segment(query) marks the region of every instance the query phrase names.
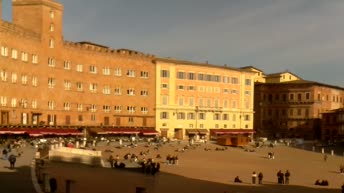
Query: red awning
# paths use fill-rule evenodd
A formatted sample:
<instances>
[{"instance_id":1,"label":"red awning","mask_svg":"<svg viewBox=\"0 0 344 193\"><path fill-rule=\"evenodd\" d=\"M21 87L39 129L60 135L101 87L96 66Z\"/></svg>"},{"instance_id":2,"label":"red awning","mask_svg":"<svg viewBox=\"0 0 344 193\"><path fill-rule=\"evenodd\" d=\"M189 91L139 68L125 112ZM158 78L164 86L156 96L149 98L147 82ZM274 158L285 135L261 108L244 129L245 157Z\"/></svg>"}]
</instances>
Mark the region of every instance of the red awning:
<instances>
[{"instance_id":1,"label":"red awning","mask_svg":"<svg viewBox=\"0 0 344 193\"><path fill-rule=\"evenodd\" d=\"M0 130L0 134L25 134L26 130L22 129L14 128L3 128L1 129Z\"/></svg>"},{"instance_id":2,"label":"red awning","mask_svg":"<svg viewBox=\"0 0 344 193\"><path fill-rule=\"evenodd\" d=\"M143 135L157 135L160 133L158 131L154 130L142 130L139 132Z\"/></svg>"},{"instance_id":3,"label":"red awning","mask_svg":"<svg viewBox=\"0 0 344 193\"><path fill-rule=\"evenodd\" d=\"M110 128L108 129L104 129L104 133L105 132L108 134L138 134L141 132L135 129L125 128Z\"/></svg>"},{"instance_id":4,"label":"red awning","mask_svg":"<svg viewBox=\"0 0 344 193\"><path fill-rule=\"evenodd\" d=\"M255 131L250 129L212 129L210 130L211 134L219 135L234 134L250 134L255 133Z\"/></svg>"},{"instance_id":5,"label":"red awning","mask_svg":"<svg viewBox=\"0 0 344 193\"><path fill-rule=\"evenodd\" d=\"M69 135L83 135L83 133L75 129L65 129L47 128L33 128L17 129L13 129L7 128L9 129L0 129L0 134L29 134L29 136L34 136L53 135L62 135L60 136Z\"/></svg>"}]
</instances>

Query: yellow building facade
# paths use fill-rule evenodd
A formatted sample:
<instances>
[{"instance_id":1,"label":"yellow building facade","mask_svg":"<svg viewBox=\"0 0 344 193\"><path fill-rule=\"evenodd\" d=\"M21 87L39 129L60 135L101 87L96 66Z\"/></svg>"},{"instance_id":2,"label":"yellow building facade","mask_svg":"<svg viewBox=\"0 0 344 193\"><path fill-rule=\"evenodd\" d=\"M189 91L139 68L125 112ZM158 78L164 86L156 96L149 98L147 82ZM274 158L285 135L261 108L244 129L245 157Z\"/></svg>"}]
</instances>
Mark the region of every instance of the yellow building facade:
<instances>
[{"instance_id":1,"label":"yellow building facade","mask_svg":"<svg viewBox=\"0 0 344 193\"><path fill-rule=\"evenodd\" d=\"M155 60L156 68L156 129L161 132L161 136L183 139L187 138L194 134L194 130L199 130L199 134L207 134L212 129L253 129L253 103L254 73L249 71L226 67L206 64L202 64L179 60L159 58Z\"/></svg>"}]
</instances>

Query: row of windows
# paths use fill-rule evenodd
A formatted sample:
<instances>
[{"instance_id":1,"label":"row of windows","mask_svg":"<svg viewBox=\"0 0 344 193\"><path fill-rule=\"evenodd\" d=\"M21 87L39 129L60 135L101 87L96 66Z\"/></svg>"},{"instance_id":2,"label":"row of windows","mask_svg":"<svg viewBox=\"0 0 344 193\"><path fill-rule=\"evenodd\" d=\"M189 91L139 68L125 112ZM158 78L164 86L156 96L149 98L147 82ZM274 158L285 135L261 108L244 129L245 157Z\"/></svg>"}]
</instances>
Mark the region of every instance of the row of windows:
<instances>
[{"instance_id":1,"label":"row of windows","mask_svg":"<svg viewBox=\"0 0 344 193\"><path fill-rule=\"evenodd\" d=\"M289 116L298 116L309 117L310 115L310 111L309 109L305 109L299 108L297 109L288 109L290 110L284 109L278 109L272 110L274 109L268 109L266 112L265 110L266 115L271 116Z\"/></svg>"},{"instance_id":2,"label":"row of windows","mask_svg":"<svg viewBox=\"0 0 344 193\"><path fill-rule=\"evenodd\" d=\"M228 125L227 124L223 124L223 127L220 127L220 124L213 124L215 125L210 127L210 128L214 128L217 129L222 128L227 129L228 127ZM199 124L197 127L197 128L204 129L205 127L205 125L203 124ZM187 127L191 129L194 128L194 124L190 124L188 126L190 127ZM236 124L233 124L232 127L232 129L235 129L236 128ZM247 129L249 128L247 124L246 123L244 127ZM166 122L165 124L164 122L163 126L167 126ZM185 131L185 135L188 135L187 131L186 133Z\"/></svg>"},{"instance_id":3,"label":"row of windows","mask_svg":"<svg viewBox=\"0 0 344 193\"><path fill-rule=\"evenodd\" d=\"M105 75L111 75L112 70L114 75L115 76L122 76L123 74L122 69L120 68L111 69L110 67L103 67L102 70L102 74ZM65 60L63 63L63 69L66 70L71 70L72 68L72 66L71 61ZM136 70L130 69L129 68L126 72L126 76L131 77L136 77L137 75L137 74ZM98 73L98 69L97 66L93 65L90 65L88 71L88 72L92 74L96 74ZM49 57L48 60L48 66L51 67L56 67L56 59L51 57ZM78 72L84 72L84 65L82 64L76 64L75 69ZM143 78L147 78L149 77L149 73L146 71L140 71L140 77Z\"/></svg>"},{"instance_id":4,"label":"row of windows","mask_svg":"<svg viewBox=\"0 0 344 193\"><path fill-rule=\"evenodd\" d=\"M29 108L36 109L38 108L38 104L37 100L31 100L31 102L30 102L26 99L9 98L9 97L4 96L0 96L0 105L4 107L8 106L13 107ZM97 110L97 105L93 104L89 105L80 104L76 104L76 107L77 111L81 112L85 110L88 111L92 112L96 112ZM110 113L112 110L117 113L121 113L122 111L122 106L115 106L111 107L110 105L103 105L102 108L103 112ZM48 101L48 102L47 106L49 110L55 110L56 108L56 102L52 101ZM63 110L68 111L72 110L72 104L67 102L66 102L64 103L63 104ZM135 106L127 106L126 110L127 110L128 113L135 113L137 110ZM147 114L148 112L148 107L141 107L140 110L143 114Z\"/></svg>"},{"instance_id":5,"label":"row of windows","mask_svg":"<svg viewBox=\"0 0 344 193\"><path fill-rule=\"evenodd\" d=\"M200 120L206 120L207 118L206 113L189 113L179 112L177 113L172 113L172 115L173 116L176 116L176 119L181 120L195 120L197 115L197 119ZM211 115L214 121L215 120L229 120L230 115L229 114L225 114L215 113ZM232 114L231 122L232 121L237 121L237 118L239 121L241 117L245 121L250 121L250 115L246 115L242 116L236 114ZM160 114L160 118L163 119L169 119L171 116L171 114L168 112L161 112Z\"/></svg>"},{"instance_id":6,"label":"row of windows","mask_svg":"<svg viewBox=\"0 0 344 193\"><path fill-rule=\"evenodd\" d=\"M18 75L17 73L11 72L12 73L5 71L7 70L2 70L1 69L0 74L1 81L6 82L10 81L11 83L16 83L20 81L23 85L28 85L28 82L29 76L25 74ZM36 87L38 84L38 78L35 76L31 76L31 82L32 86ZM10 80L9 79L10 77Z\"/></svg>"},{"instance_id":7,"label":"row of windows","mask_svg":"<svg viewBox=\"0 0 344 193\"><path fill-rule=\"evenodd\" d=\"M20 53L21 53L21 60L24 62L28 62L29 60L29 54L26 52L25 51L19 52L17 49L11 48L10 51L11 55L10 55L12 59L18 59ZM1 56L7 57L8 56L9 56L9 48L5 46L1 46ZM34 54L30 54L31 56L31 61L33 64L37 64L38 62L38 56Z\"/></svg>"},{"instance_id":8,"label":"row of windows","mask_svg":"<svg viewBox=\"0 0 344 193\"><path fill-rule=\"evenodd\" d=\"M207 108L211 108L213 107L218 108L222 105L222 107L225 108L229 108L229 100L225 99L223 100L222 104L221 103L219 99L205 98L198 98L197 101L197 105L195 97L189 97L177 96L177 102L178 106L185 106L189 105L191 107L197 106ZM161 97L161 104L164 105L170 105L169 102L169 96L164 95L162 96ZM237 100L231 100L231 108L238 108L238 104ZM245 109L250 109L251 107L251 105L249 101L245 101Z\"/></svg>"},{"instance_id":9,"label":"row of windows","mask_svg":"<svg viewBox=\"0 0 344 193\"><path fill-rule=\"evenodd\" d=\"M188 72L178 71L176 75L177 80L178 79L197 80L204 81L219 82L235 84L239 84L239 78L235 77L222 76L218 75L206 74L200 73ZM169 70L161 70L161 74L160 72L162 78L168 78L170 77L170 73ZM250 79L245 79L245 85L250 86L252 85L252 80Z\"/></svg>"},{"instance_id":10,"label":"row of windows","mask_svg":"<svg viewBox=\"0 0 344 193\"><path fill-rule=\"evenodd\" d=\"M269 95L263 94L263 100L268 100L269 102L276 101L285 101L283 102L290 101L309 101L313 98L309 92L304 92L306 93L296 93L272 94L267 94ZM317 100L320 101L330 101L330 96L328 95L323 95L323 96L319 93L317 96ZM337 95L333 95L332 98L332 102L337 102L341 103L343 102L343 98Z\"/></svg>"},{"instance_id":11,"label":"row of windows","mask_svg":"<svg viewBox=\"0 0 344 193\"><path fill-rule=\"evenodd\" d=\"M180 90L196 91L198 89L199 92L217 93L219 93L221 92L221 88L219 87L213 87L197 86L199 87L193 86L177 85L177 89ZM227 94L231 93L232 94L238 94L238 90L234 89L231 90L227 88L224 88L223 91L223 93ZM162 84L161 88L168 89L168 84ZM245 90L245 95L251 95L251 91L249 90Z\"/></svg>"}]
</instances>

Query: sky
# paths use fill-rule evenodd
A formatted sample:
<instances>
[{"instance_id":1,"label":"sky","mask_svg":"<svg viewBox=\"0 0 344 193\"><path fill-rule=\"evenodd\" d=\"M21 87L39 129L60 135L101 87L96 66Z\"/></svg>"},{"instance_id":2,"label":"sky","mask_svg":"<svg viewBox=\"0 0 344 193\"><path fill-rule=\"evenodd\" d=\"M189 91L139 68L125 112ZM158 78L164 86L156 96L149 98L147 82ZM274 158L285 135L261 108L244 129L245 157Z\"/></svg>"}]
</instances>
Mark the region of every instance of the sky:
<instances>
[{"instance_id":1,"label":"sky","mask_svg":"<svg viewBox=\"0 0 344 193\"><path fill-rule=\"evenodd\" d=\"M57 0L64 5L64 39L70 41L89 41L108 46L115 49L125 48L139 51L161 57L170 57L183 60L221 65L226 64L233 67L253 66L262 70L267 74L288 70L304 79L344 87L344 0L338 0L200 0L79 0ZM5 7L4 16L9 18L9 11ZM5 5L10 0L3 0Z\"/></svg>"}]
</instances>

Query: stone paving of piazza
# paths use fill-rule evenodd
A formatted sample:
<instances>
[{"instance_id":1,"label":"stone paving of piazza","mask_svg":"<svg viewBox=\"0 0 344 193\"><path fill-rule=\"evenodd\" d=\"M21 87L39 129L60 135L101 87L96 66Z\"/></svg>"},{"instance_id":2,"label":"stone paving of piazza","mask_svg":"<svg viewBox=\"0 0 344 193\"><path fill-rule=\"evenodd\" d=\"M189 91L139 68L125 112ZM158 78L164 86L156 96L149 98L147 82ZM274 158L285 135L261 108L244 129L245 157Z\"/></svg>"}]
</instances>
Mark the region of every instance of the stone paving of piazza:
<instances>
[{"instance_id":1,"label":"stone paving of piazza","mask_svg":"<svg viewBox=\"0 0 344 193\"><path fill-rule=\"evenodd\" d=\"M97 168L84 165L51 162L47 162L45 170L51 176L57 179L59 193L65 193L65 180L70 179L74 181L71 187L71 193L83 193L88 192L113 193L119 192L135 193L135 187L145 187L147 193L168 192L188 193L192 192L207 193L211 192L228 193L268 193L276 192L289 193L293 192L322 193L339 193L341 186L344 181L344 175L339 174L339 167L344 158L340 156L329 156L325 163L322 154L289 147L283 145L272 148L267 147L254 149L254 152L248 152L243 149L230 147L224 151L215 151L216 147L223 148L214 144L202 144L195 148L180 152L175 151L184 147L186 142L179 143L174 142L164 145L155 151L154 146L146 147L142 144L135 148L116 148L118 144L110 144L110 146L97 146L97 150L102 150L104 161L112 154L114 156L119 155L121 159L128 152L138 155L142 151L150 150L146 158L151 158L162 163L160 173L154 176L141 173L108 168ZM30 166L34 153L34 148L26 147L22 156L18 158L15 170L10 170L8 160L0 160L1 187L4 192L35 192L31 181ZM291 173L290 185L278 185L276 174L279 169L283 172L288 169ZM263 185L251 185L251 175L253 171L264 173ZM167 154L179 156L179 165L168 165L164 164ZM314 182L318 179L325 179L329 181L329 187L315 186ZM238 175L244 183L238 184L232 181ZM275 154L275 160L268 159L268 154L272 150ZM162 155L161 159L155 159L157 154ZM205 147L212 150L204 151ZM329 153L330 149L325 150ZM112 153L107 150L112 150Z\"/></svg>"}]
</instances>

